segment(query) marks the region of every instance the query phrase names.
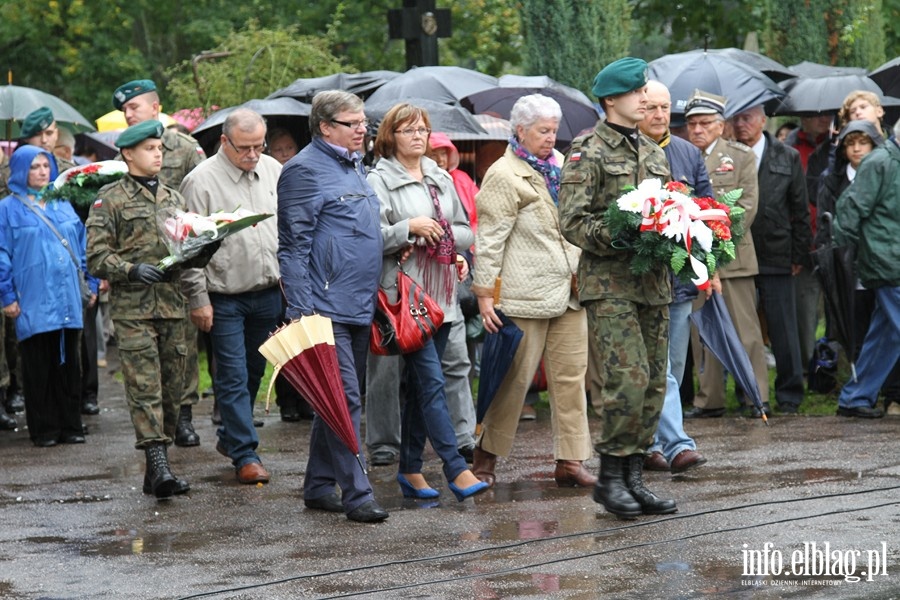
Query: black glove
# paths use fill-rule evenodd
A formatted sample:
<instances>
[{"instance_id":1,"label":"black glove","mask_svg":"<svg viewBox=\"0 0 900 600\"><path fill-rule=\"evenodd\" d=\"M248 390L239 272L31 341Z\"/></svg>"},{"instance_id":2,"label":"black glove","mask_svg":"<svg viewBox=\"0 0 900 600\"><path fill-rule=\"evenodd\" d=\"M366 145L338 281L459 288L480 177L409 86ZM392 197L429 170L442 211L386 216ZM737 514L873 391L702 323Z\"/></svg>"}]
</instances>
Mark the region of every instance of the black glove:
<instances>
[{"instance_id":1,"label":"black glove","mask_svg":"<svg viewBox=\"0 0 900 600\"><path fill-rule=\"evenodd\" d=\"M162 281L166 275L164 271L152 265L144 263L139 263L132 267L128 274L129 281L142 283L148 285Z\"/></svg>"},{"instance_id":2,"label":"black glove","mask_svg":"<svg viewBox=\"0 0 900 600\"><path fill-rule=\"evenodd\" d=\"M220 239L204 246L201 249L199 256L205 259L209 260L221 246L222 240Z\"/></svg>"}]
</instances>

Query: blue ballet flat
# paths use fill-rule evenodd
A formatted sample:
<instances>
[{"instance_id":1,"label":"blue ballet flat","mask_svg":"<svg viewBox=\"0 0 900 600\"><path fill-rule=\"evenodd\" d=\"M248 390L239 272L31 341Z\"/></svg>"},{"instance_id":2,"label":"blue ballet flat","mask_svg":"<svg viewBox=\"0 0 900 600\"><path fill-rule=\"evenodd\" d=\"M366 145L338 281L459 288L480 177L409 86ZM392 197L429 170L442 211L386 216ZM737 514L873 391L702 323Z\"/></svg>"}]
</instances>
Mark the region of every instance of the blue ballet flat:
<instances>
[{"instance_id":1,"label":"blue ballet flat","mask_svg":"<svg viewBox=\"0 0 900 600\"><path fill-rule=\"evenodd\" d=\"M439 492L432 488L417 489L407 480L403 474L398 474L396 479L401 488L403 496L407 498L426 499L431 499L439 497Z\"/></svg>"},{"instance_id":2,"label":"blue ballet flat","mask_svg":"<svg viewBox=\"0 0 900 600\"><path fill-rule=\"evenodd\" d=\"M480 493L486 490L490 487L488 483L481 481L463 489L461 489L452 482L449 483L449 487L457 499L457 500L461 502L470 497Z\"/></svg>"}]
</instances>

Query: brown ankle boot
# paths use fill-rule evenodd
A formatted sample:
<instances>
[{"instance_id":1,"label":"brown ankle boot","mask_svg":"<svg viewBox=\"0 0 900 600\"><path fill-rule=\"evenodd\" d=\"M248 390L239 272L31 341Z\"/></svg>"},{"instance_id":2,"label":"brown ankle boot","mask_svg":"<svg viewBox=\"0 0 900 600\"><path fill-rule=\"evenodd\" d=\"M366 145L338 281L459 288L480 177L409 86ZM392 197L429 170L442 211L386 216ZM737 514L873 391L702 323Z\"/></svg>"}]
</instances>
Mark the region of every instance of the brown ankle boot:
<instances>
[{"instance_id":1,"label":"brown ankle boot","mask_svg":"<svg viewBox=\"0 0 900 600\"><path fill-rule=\"evenodd\" d=\"M589 473L584 467L581 461L565 460L557 460L554 474L556 482L559 487L593 487L598 481L597 477Z\"/></svg>"},{"instance_id":2,"label":"brown ankle boot","mask_svg":"<svg viewBox=\"0 0 900 600\"><path fill-rule=\"evenodd\" d=\"M480 446L476 446L473 453L473 462L472 471L478 479L492 487L495 482L495 467L497 456L484 450Z\"/></svg>"}]
</instances>

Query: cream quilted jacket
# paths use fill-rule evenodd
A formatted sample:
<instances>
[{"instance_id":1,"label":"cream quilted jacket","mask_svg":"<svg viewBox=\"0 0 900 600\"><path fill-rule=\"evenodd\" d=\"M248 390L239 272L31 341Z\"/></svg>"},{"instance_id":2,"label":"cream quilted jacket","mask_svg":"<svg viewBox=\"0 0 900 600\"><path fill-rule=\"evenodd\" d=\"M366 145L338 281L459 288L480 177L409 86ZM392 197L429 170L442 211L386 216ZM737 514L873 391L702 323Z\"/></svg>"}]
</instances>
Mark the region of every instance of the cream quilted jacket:
<instances>
[{"instance_id":1,"label":"cream quilted jacket","mask_svg":"<svg viewBox=\"0 0 900 600\"><path fill-rule=\"evenodd\" d=\"M567 308L580 308L573 296L571 282L579 261L580 249L566 241L560 232L557 209L547 188L543 176L507 148L505 154L488 170L476 200L479 225L476 236L473 292L479 296L493 296L495 281L500 276L500 306L507 315L524 318L551 318L563 314ZM562 165L563 157L556 151L557 164Z\"/></svg>"}]
</instances>

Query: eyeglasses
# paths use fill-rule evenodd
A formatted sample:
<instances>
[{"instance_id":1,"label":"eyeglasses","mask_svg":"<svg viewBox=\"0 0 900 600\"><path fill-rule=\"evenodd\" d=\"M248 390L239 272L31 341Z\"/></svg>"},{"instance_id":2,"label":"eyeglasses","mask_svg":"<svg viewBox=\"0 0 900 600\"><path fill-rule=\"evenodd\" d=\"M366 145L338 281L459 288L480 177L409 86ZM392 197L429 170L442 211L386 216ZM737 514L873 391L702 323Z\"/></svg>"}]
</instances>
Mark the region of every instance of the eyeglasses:
<instances>
[{"instance_id":1,"label":"eyeglasses","mask_svg":"<svg viewBox=\"0 0 900 600\"><path fill-rule=\"evenodd\" d=\"M262 145L246 146L236 146L229 136L225 136L227 140L234 150L241 155L248 155L251 151L260 156L268 148L268 144L264 141Z\"/></svg>"},{"instance_id":2,"label":"eyeglasses","mask_svg":"<svg viewBox=\"0 0 900 600\"><path fill-rule=\"evenodd\" d=\"M688 128L700 127L706 129L710 127L720 121L717 119L709 119L705 120L700 120L688 121L686 124Z\"/></svg>"},{"instance_id":3,"label":"eyeglasses","mask_svg":"<svg viewBox=\"0 0 900 600\"><path fill-rule=\"evenodd\" d=\"M369 122L367 119L349 122L334 119L330 119L331 123L342 125L352 130L357 130L361 128L368 128Z\"/></svg>"},{"instance_id":4,"label":"eyeglasses","mask_svg":"<svg viewBox=\"0 0 900 600\"><path fill-rule=\"evenodd\" d=\"M431 129L421 127L419 128L407 128L400 130L395 130L395 134L400 134L404 136L411 137L416 134L423 137L428 135L431 133Z\"/></svg>"}]
</instances>

